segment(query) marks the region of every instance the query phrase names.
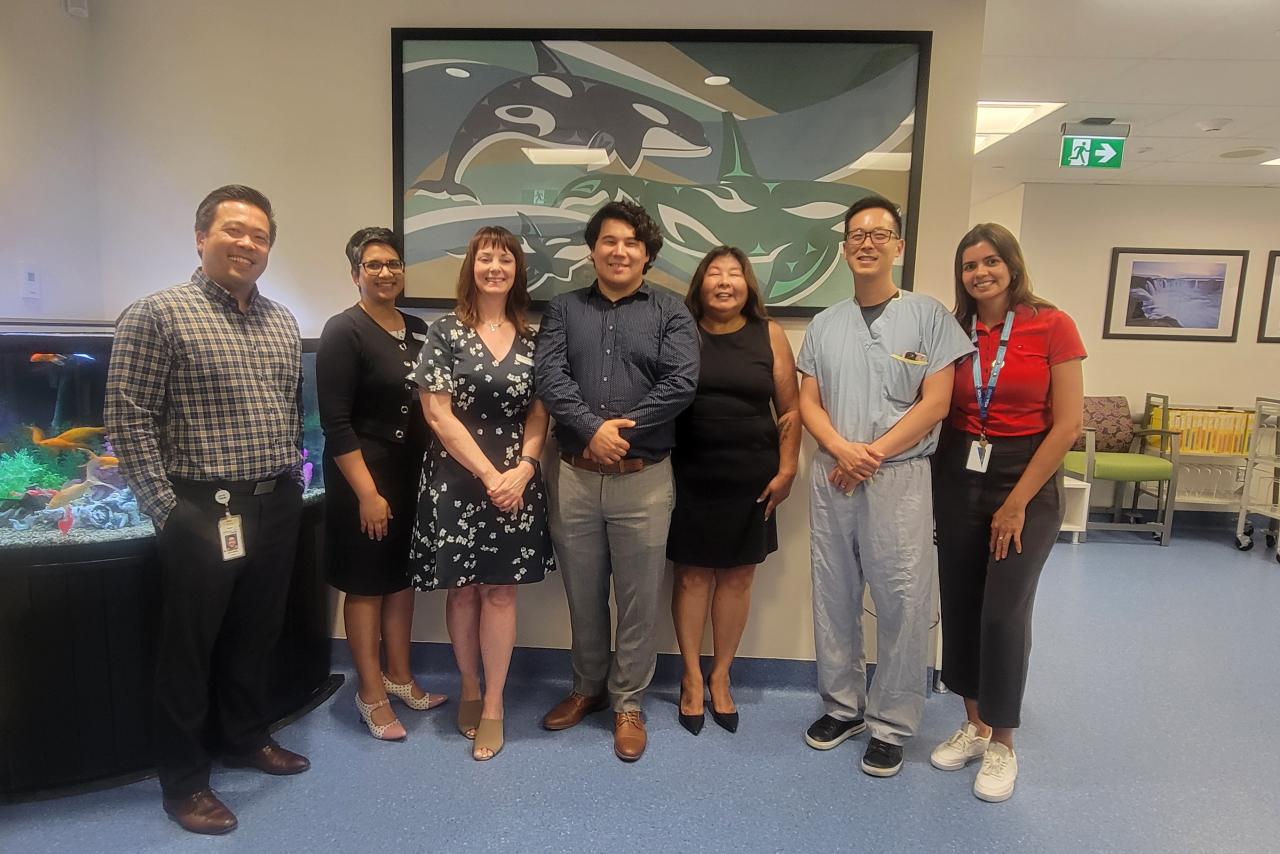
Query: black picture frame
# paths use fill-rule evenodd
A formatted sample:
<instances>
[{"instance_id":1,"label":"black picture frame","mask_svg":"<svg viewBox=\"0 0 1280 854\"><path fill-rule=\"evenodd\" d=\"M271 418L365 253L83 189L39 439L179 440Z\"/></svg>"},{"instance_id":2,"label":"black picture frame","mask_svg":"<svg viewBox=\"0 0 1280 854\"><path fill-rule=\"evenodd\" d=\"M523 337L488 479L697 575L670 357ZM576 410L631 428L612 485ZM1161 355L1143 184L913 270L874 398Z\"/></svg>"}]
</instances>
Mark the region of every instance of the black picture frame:
<instances>
[{"instance_id":1,"label":"black picture frame","mask_svg":"<svg viewBox=\"0 0 1280 854\"><path fill-rule=\"evenodd\" d=\"M392 130L393 148L393 229L405 236L406 170L404 44L417 40L508 42L512 41L681 42L775 44L779 45L862 44L913 45L917 51L913 128L910 133L910 161L903 233L905 244L900 286L905 290L913 290L916 261L915 245L918 232L932 38L929 31L829 30L737 30L667 29L609 30L586 28L392 28L391 35ZM447 292L436 296L401 296L397 303L403 307L438 309L453 307L452 282ZM770 315L785 317L810 317L827 306L769 305ZM533 309L546 303L534 293Z\"/></svg>"},{"instance_id":2,"label":"black picture frame","mask_svg":"<svg viewBox=\"0 0 1280 854\"><path fill-rule=\"evenodd\" d=\"M1218 342L1237 342L1249 250L1114 247L1112 251L1102 338L1107 339ZM1208 269L1210 265L1220 268L1223 275L1221 287L1214 285L1216 272L1200 276L1162 276L1150 271L1165 267L1171 275L1189 269ZM1179 318L1201 318L1211 315L1216 303L1218 324L1213 326L1179 322ZM1137 296L1140 289L1149 290L1146 296ZM1152 265L1145 273L1140 265ZM1124 290L1119 290L1118 281L1123 281Z\"/></svg>"},{"instance_id":3,"label":"black picture frame","mask_svg":"<svg viewBox=\"0 0 1280 854\"><path fill-rule=\"evenodd\" d=\"M1258 329L1257 343L1280 343L1280 250L1272 250L1269 255ZM1268 334L1269 324L1274 330L1274 334ZM1273 298L1277 304L1272 303Z\"/></svg>"}]
</instances>

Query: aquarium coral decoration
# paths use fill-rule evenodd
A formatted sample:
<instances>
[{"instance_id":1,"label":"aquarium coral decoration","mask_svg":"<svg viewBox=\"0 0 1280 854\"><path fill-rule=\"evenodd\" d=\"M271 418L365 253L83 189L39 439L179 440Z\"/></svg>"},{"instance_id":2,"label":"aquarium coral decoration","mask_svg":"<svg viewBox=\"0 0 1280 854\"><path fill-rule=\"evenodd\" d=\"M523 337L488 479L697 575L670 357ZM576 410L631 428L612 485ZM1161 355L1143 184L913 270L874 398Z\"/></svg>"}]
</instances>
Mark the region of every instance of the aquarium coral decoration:
<instances>
[{"instance_id":1,"label":"aquarium coral decoration","mask_svg":"<svg viewBox=\"0 0 1280 854\"><path fill-rule=\"evenodd\" d=\"M26 448L0 455L0 499L21 499L30 488L58 490L67 478L52 466L39 458Z\"/></svg>"}]
</instances>

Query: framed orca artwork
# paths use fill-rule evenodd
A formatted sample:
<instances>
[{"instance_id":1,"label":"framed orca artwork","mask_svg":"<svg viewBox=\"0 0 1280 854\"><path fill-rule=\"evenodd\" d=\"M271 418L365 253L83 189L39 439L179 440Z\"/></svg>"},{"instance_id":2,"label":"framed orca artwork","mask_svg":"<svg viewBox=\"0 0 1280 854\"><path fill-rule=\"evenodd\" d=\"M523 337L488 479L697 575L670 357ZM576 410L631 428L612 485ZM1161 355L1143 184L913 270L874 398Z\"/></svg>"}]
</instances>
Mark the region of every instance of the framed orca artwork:
<instances>
[{"instance_id":1,"label":"framed orca artwork","mask_svg":"<svg viewBox=\"0 0 1280 854\"><path fill-rule=\"evenodd\" d=\"M683 295L700 260L714 246L728 244L745 250L772 315L808 316L850 295L853 281L841 251L844 212L854 201L876 192L902 207L907 250L894 272L903 288L912 288L930 44L928 32L788 31L392 29L395 226L404 235L407 270L403 304L409 307L451 307L460 264L470 237L483 225L502 225L519 237L526 254L530 292L536 306L560 292L590 285L595 276L582 231L591 214L608 200L631 199L643 205L662 230L664 245L646 279Z\"/></svg>"}]
</instances>

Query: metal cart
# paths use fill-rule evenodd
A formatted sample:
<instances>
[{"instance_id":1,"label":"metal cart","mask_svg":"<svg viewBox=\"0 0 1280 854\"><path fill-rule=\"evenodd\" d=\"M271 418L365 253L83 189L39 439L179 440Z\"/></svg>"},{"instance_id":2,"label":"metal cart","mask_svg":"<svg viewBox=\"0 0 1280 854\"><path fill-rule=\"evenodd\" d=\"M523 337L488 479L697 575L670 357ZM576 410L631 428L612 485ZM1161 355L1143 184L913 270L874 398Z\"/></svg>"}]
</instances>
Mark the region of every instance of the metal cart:
<instances>
[{"instance_id":1,"label":"metal cart","mask_svg":"<svg viewBox=\"0 0 1280 854\"><path fill-rule=\"evenodd\" d=\"M1253 515L1263 516L1270 520L1265 537L1267 547L1275 548L1280 530L1280 399L1257 398L1236 529L1236 547L1245 552L1253 547L1253 525L1248 516Z\"/></svg>"}]
</instances>

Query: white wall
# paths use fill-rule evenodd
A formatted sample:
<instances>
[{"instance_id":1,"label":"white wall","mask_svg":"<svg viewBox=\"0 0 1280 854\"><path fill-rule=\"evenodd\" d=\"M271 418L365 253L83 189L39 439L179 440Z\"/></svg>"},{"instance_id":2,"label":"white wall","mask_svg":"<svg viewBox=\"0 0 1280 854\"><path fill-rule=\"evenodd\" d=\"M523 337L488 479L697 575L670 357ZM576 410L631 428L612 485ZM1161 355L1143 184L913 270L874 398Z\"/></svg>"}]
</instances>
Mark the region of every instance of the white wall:
<instances>
[{"instance_id":1,"label":"white wall","mask_svg":"<svg viewBox=\"0 0 1280 854\"><path fill-rule=\"evenodd\" d=\"M101 223L102 279L106 313L111 317L138 295L185 277L195 265L190 222L195 203L211 187L231 181L247 182L266 191L278 210L282 232L263 285L295 309L305 334L317 335L325 319L353 299L340 251L355 227L391 220L390 27L400 26L618 26L618 8L582 0L562 0L550 8L526 3L488 4L481 13L464 3L428 4L406 0L376 0L361 4L230 0L216 5L147 0L115 0L94 6L94 35L101 58L96 73L102 120L97 162L103 211ZM909 4L853 3L828 0L746 13L742 4L723 0L692 5L678 0L654 0L630 24L650 26L668 20L687 27L739 27L934 29L935 35L920 225L920 290L949 289L947 244L965 229L984 0L930 0ZM150 263L140 270L134 240L147 235Z\"/></svg>"},{"instance_id":2,"label":"white wall","mask_svg":"<svg viewBox=\"0 0 1280 854\"><path fill-rule=\"evenodd\" d=\"M94 156L96 139L95 54L90 23L64 14L61 0L4 0L0 23L0 318L101 318L103 311L100 277L97 177ZM21 283L27 270L35 271L43 293L39 300L22 299Z\"/></svg>"},{"instance_id":3,"label":"white wall","mask_svg":"<svg viewBox=\"0 0 1280 854\"><path fill-rule=\"evenodd\" d=\"M1023 217L1025 184L1021 184L1016 187L992 197L971 207L969 219L970 227L982 223L993 222L1004 226L1016 237L1020 237Z\"/></svg>"},{"instance_id":4,"label":"white wall","mask_svg":"<svg viewBox=\"0 0 1280 854\"><path fill-rule=\"evenodd\" d=\"M1280 345L1256 343L1268 252L1280 248L1280 188L1106 186L1031 184L1025 188L1021 240L1037 291L1074 316L1090 356L1085 362L1086 394L1095 395L1125 394L1135 412L1141 410L1145 392L1167 392L1173 401L1190 404L1252 405L1255 397L1280 395ZM1103 340L1102 335L1112 248L1119 246L1155 248L1249 249L1238 342L1233 343L1115 340Z\"/></svg>"},{"instance_id":5,"label":"white wall","mask_svg":"<svg viewBox=\"0 0 1280 854\"><path fill-rule=\"evenodd\" d=\"M299 317L304 335L317 336L325 319L354 300L341 252L349 233L360 225L390 223L392 212L390 27L449 27L577 27L656 26L668 21L690 28L766 28L930 30L934 33L917 261L917 289L949 301L951 250L966 227L985 0L922 0L909 4L824 0L775 8L753 8L728 0L691 4L678 0L655 0L633 10L584 0L559 0L551 8L524 3L489 4L478 10L469 4L379 0L362 3L238 0L204 4L151 0L114 0L92 4L91 45L65 45L93 82L93 109L79 110L79 96L60 90L48 105L95 143L83 187L96 186L99 209L94 226L100 254L97 283L85 282L85 301L108 319L141 295L184 279L196 265L192 235L193 208L208 189L227 182L249 183L267 192L277 209L281 233L262 283L264 291L288 304ZM741 650L747 656L812 658L806 474L779 513L782 547L759 571L753 613ZM570 632L561 583L556 580L521 590L520 644L567 647ZM444 640L442 596L422 595L414 634L420 640ZM36 43L48 27L67 21L57 0L43 0L36 24L20 19L14 42ZM58 170L48 164L33 179L36 186L53 185ZM789 335L798 348L804 323L787 322ZM669 625L661 638L664 650L676 649Z\"/></svg>"}]
</instances>

